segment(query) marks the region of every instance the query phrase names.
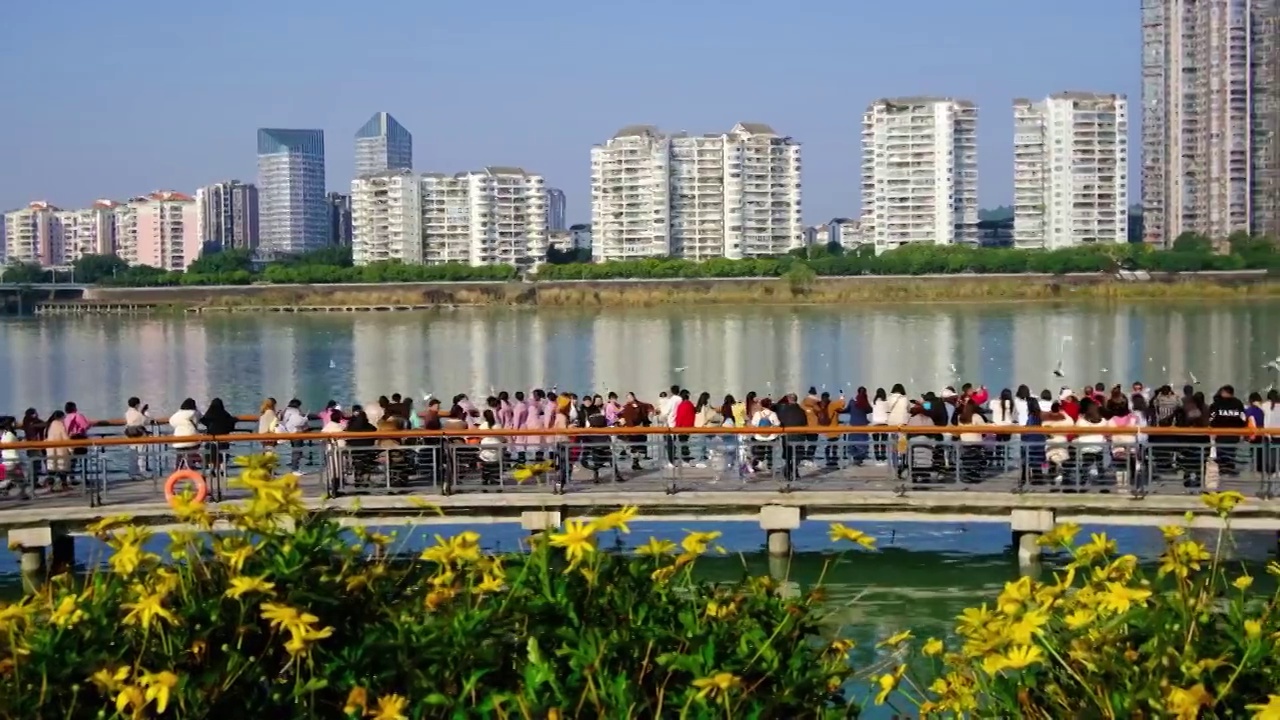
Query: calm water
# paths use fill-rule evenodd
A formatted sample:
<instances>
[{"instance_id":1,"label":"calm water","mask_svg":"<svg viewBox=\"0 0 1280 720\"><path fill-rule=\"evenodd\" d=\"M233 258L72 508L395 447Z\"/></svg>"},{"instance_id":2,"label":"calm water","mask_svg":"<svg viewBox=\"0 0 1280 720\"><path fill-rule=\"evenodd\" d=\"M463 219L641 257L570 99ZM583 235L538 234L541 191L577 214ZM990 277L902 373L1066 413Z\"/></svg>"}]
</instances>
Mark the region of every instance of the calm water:
<instances>
[{"instance_id":1,"label":"calm water","mask_svg":"<svg viewBox=\"0 0 1280 720\"><path fill-rule=\"evenodd\" d=\"M4 320L0 330L0 413L35 406L46 412L72 398L92 417L121 417L128 396L137 394L163 414L191 395L203 406L218 395L236 412L253 412L263 396L299 397L310 410L332 397L348 405L394 392L443 395L554 386L573 391L633 390L648 400L674 382L718 396L724 393L802 391L811 384L829 390L903 382L912 393L969 380L997 389L1025 383L1037 390L1063 384L1051 372L1061 357L1068 382L1187 382L1193 373L1208 390L1226 382L1254 390L1275 381L1261 365L1280 354L1280 301L1080 305L1019 304L910 306L892 308L702 308L588 312L504 309L392 314L183 316L150 319L105 317Z\"/></svg>"},{"instance_id":2,"label":"calm water","mask_svg":"<svg viewBox=\"0 0 1280 720\"><path fill-rule=\"evenodd\" d=\"M1186 382L1193 373L1208 390L1229 381L1241 389L1259 389L1277 380L1261 365L1280 354L1280 301L1213 303L935 305L895 308L698 308L626 311L466 310L445 313L197 316L147 319L110 317L3 320L0 327L0 413L18 414L29 405L46 412L73 398L90 417L121 417L127 397L137 394L163 415L189 395L203 405L220 395L235 412L253 412L262 396L299 397L310 410L332 397L348 405L393 392L442 394L555 386L576 391L633 390L649 400L672 382L713 393L801 391L811 384L829 390L903 382L913 393L971 380L995 389L1025 383L1037 390L1063 384L1051 374L1061 357L1068 382ZM873 555L850 552L825 575L836 602L859 601L841 612L865 634L883 634L908 626L936 634L964 607L995 592L1018 573L1004 525L869 525L885 550ZM752 571L785 574L805 586L816 581L832 557L822 524L809 523L794 535L799 554L790 567L776 567L761 552L764 536L757 526L741 523L722 525L725 546L744 555L712 560L706 572L727 578L740 572L744 559ZM1156 530L1110 529L1126 549L1152 558L1160 546ZM1275 536L1241 534L1235 556L1260 562L1275 550ZM484 534L495 547L514 549L520 534L516 527L487 527ZM630 537L641 542L651 534L679 539L683 527L652 523ZM78 555L89 562L101 548L81 540ZM17 571L12 556L0 552L0 575Z\"/></svg>"}]
</instances>

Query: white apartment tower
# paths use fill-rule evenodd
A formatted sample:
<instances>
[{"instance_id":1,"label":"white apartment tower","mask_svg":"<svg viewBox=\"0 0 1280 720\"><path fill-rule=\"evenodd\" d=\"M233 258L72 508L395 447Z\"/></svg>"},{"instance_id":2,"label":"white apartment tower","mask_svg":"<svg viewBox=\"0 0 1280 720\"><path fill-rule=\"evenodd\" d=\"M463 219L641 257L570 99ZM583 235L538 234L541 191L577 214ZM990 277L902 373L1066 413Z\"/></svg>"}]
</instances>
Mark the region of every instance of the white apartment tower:
<instances>
[{"instance_id":1,"label":"white apartment tower","mask_svg":"<svg viewBox=\"0 0 1280 720\"><path fill-rule=\"evenodd\" d=\"M356 266L392 260L410 264L423 263L423 243L422 234L423 220L422 183L419 176L406 169L362 176L352 181L352 257Z\"/></svg>"},{"instance_id":2,"label":"white apartment tower","mask_svg":"<svg viewBox=\"0 0 1280 720\"><path fill-rule=\"evenodd\" d=\"M1014 243L1015 247L1057 249L1092 243L1127 243L1128 210L1127 175L1128 155L1127 142L1128 124L1127 101L1123 95L1063 91L1038 102L1022 99L1014 100Z\"/></svg>"},{"instance_id":3,"label":"white apartment tower","mask_svg":"<svg viewBox=\"0 0 1280 720\"><path fill-rule=\"evenodd\" d=\"M60 209L46 202L36 201L23 208L7 212L3 215L6 262L12 264L23 263L50 267L64 264L64 237L59 219Z\"/></svg>"},{"instance_id":4,"label":"white apartment tower","mask_svg":"<svg viewBox=\"0 0 1280 720\"><path fill-rule=\"evenodd\" d=\"M494 167L449 176L438 172L417 175L409 171L388 172L357 178L352 184L353 261L358 265L389 260L415 264L461 263L470 265L511 264L544 258L547 251L547 219L545 179L515 167Z\"/></svg>"},{"instance_id":5,"label":"white apartment tower","mask_svg":"<svg viewBox=\"0 0 1280 720\"><path fill-rule=\"evenodd\" d=\"M1143 0L1143 109L1142 150L1144 241L1168 246L1182 233L1195 232L1219 240L1237 231L1275 231L1280 189L1280 137L1280 97L1280 59L1277 55L1280 3L1276 0Z\"/></svg>"},{"instance_id":6,"label":"white apartment tower","mask_svg":"<svg viewBox=\"0 0 1280 720\"><path fill-rule=\"evenodd\" d=\"M914 243L947 244L977 244L978 176L976 136L977 108L972 102L947 98L907 97L874 101L863 117L862 208L861 231L865 241L874 243L877 253Z\"/></svg>"},{"instance_id":7,"label":"white apartment tower","mask_svg":"<svg viewBox=\"0 0 1280 720\"><path fill-rule=\"evenodd\" d=\"M681 133L668 137L649 125L624 128L604 145L592 148L592 177L593 257L599 261L663 255L700 261L720 257L739 258L778 255L804 244L801 220L800 144L761 123L739 123L727 133L696 136Z\"/></svg>"},{"instance_id":8,"label":"white apartment tower","mask_svg":"<svg viewBox=\"0 0 1280 720\"><path fill-rule=\"evenodd\" d=\"M122 204L109 200L97 200L91 208L56 212L56 218L60 225L63 239L63 262L71 263L87 255L108 255L117 253L117 213Z\"/></svg>"}]
</instances>

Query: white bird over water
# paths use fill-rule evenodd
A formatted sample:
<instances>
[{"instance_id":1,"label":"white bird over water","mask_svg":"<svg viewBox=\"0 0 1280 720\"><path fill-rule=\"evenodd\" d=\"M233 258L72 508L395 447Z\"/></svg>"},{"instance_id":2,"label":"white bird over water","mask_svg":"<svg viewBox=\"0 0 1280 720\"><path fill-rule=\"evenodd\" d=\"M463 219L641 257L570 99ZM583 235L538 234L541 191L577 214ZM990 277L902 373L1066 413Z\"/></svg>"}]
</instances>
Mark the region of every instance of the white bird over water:
<instances>
[{"instance_id":1,"label":"white bird over water","mask_svg":"<svg viewBox=\"0 0 1280 720\"><path fill-rule=\"evenodd\" d=\"M1272 360L1262 366L1264 368L1269 368L1278 372L1280 372L1280 357Z\"/></svg>"},{"instance_id":2,"label":"white bird over water","mask_svg":"<svg viewBox=\"0 0 1280 720\"><path fill-rule=\"evenodd\" d=\"M1064 378L1065 374L1063 370L1065 347L1066 344L1072 340L1072 336L1062 336L1060 343L1059 358L1053 373L1054 376L1058 378Z\"/></svg>"},{"instance_id":3,"label":"white bird over water","mask_svg":"<svg viewBox=\"0 0 1280 720\"><path fill-rule=\"evenodd\" d=\"M332 359L330 359L329 364L329 368L332 369L336 369L337 366L335 361Z\"/></svg>"},{"instance_id":4,"label":"white bird over water","mask_svg":"<svg viewBox=\"0 0 1280 720\"><path fill-rule=\"evenodd\" d=\"M1199 386L1200 382L1192 372L1188 371L1189 381L1190 379L1190 384Z\"/></svg>"},{"instance_id":5,"label":"white bird over water","mask_svg":"<svg viewBox=\"0 0 1280 720\"><path fill-rule=\"evenodd\" d=\"M684 372L687 368L687 366L680 366L682 367L677 367L673 368L674 372L679 373Z\"/></svg>"}]
</instances>

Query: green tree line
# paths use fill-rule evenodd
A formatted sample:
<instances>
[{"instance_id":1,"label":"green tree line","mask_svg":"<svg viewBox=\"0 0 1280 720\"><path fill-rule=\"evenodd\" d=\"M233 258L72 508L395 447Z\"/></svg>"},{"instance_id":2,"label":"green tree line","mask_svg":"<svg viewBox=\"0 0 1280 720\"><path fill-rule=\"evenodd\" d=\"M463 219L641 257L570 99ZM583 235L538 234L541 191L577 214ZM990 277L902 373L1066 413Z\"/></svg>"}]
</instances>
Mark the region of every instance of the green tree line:
<instances>
[{"instance_id":1,"label":"green tree line","mask_svg":"<svg viewBox=\"0 0 1280 720\"><path fill-rule=\"evenodd\" d=\"M837 244L800 248L784 256L735 260L720 258L703 261L663 258L592 263L581 252L555 253L535 272L539 280L592 280L778 277L782 278L893 275L1028 273L1053 274L1111 272L1124 269L1169 272L1252 270L1280 270L1280 256L1272 239L1237 232L1219 249L1205 236L1187 232L1176 240L1170 250L1158 250L1144 244L1097 244L1058 250L1028 250L947 245L911 245L877 255L868 245L848 250ZM354 267L349 248L329 248L264 264L256 264L248 251L233 250L203 255L183 273L143 266L131 266L116 256L85 256L73 263L73 273L59 272L56 279L109 286L140 287L272 284L299 284L510 281L521 276L520 268L510 265L472 266L459 263L413 265L390 261ZM7 283L53 282L53 274L33 265L7 265L2 280Z\"/></svg>"}]
</instances>

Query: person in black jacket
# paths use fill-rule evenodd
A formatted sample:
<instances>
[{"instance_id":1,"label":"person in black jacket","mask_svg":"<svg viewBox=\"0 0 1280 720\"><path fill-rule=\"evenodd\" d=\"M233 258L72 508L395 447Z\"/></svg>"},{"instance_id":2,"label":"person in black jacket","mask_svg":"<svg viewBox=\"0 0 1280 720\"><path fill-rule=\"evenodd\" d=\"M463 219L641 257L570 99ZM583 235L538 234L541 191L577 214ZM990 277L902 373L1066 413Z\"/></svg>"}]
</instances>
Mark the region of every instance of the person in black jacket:
<instances>
[{"instance_id":1,"label":"person in black jacket","mask_svg":"<svg viewBox=\"0 0 1280 720\"><path fill-rule=\"evenodd\" d=\"M783 472L785 481L789 484L798 478L799 460L804 457L803 448L808 436L803 434L784 434L782 438ZM802 406L797 403L796 395L786 395L779 404L774 408L782 428L806 427L808 423L808 418Z\"/></svg>"},{"instance_id":2,"label":"person in black jacket","mask_svg":"<svg viewBox=\"0 0 1280 720\"><path fill-rule=\"evenodd\" d=\"M1234 388L1230 385L1224 385L1215 396L1209 410L1209 428L1240 429L1247 427L1246 409L1242 401L1234 395ZM1216 438L1217 453L1217 461L1220 472L1223 476L1235 476L1239 474L1236 461L1237 445L1241 439L1237 436L1220 436Z\"/></svg>"},{"instance_id":3,"label":"person in black jacket","mask_svg":"<svg viewBox=\"0 0 1280 720\"><path fill-rule=\"evenodd\" d=\"M207 409L201 417L199 422L207 434L217 436L229 435L236 430L236 418L227 411L222 400L218 398L213 398ZM229 447L229 443L220 441L211 447L207 461L207 466L215 470L223 467L223 460Z\"/></svg>"}]
</instances>

